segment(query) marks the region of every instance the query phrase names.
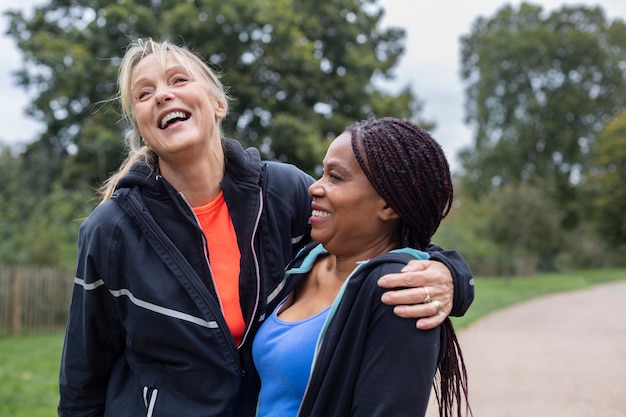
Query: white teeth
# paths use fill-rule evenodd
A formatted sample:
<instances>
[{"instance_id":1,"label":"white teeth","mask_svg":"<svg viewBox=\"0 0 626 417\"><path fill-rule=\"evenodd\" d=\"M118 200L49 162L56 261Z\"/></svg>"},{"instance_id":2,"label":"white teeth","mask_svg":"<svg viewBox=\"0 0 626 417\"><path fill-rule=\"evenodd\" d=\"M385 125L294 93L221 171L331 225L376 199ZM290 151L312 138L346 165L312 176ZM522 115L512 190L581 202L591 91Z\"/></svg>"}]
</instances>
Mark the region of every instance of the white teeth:
<instances>
[{"instance_id":1,"label":"white teeth","mask_svg":"<svg viewBox=\"0 0 626 417\"><path fill-rule=\"evenodd\" d=\"M327 217L331 214L325 211L316 210L312 210L312 216L317 217Z\"/></svg>"},{"instance_id":2,"label":"white teeth","mask_svg":"<svg viewBox=\"0 0 626 417\"><path fill-rule=\"evenodd\" d=\"M186 114L180 111L175 111L165 115L161 120L160 125L161 129L162 129L166 127L168 122L176 118L187 119L187 118Z\"/></svg>"}]
</instances>

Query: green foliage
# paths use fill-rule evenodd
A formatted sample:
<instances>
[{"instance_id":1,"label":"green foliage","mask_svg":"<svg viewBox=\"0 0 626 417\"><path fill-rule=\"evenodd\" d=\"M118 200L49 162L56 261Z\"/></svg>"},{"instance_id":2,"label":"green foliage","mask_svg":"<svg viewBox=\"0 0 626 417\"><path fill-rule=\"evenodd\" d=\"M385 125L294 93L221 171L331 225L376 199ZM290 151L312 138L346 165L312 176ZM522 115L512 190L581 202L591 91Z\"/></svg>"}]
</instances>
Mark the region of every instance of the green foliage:
<instances>
[{"instance_id":1,"label":"green foliage","mask_svg":"<svg viewBox=\"0 0 626 417\"><path fill-rule=\"evenodd\" d=\"M626 112L625 110L604 127L592 152L592 164L585 173L585 180L584 187L589 196L588 215L594 222L600 232L610 244L626 250Z\"/></svg>"},{"instance_id":2,"label":"green foliage","mask_svg":"<svg viewBox=\"0 0 626 417\"><path fill-rule=\"evenodd\" d=\"M482 233L480 229L483 219L491 215L489 205L468 198L459 187L455 187L455 194L453 207L448 215L441 224L432 241L447 249L454 249L460 252L475 275L497 274L499 271L500 247L491 239L489 234Z\"/></svg>"},{"instance_id":3,"label":"green foliage","mask_svg":"<svg viewBox=\"0 0 626 417\"><path fill-rule=\"evenodd\" d=\"M626 104L626 75L623 69L626 61L626 26L622 20L607 21L602 10L596 7L567 6L550 13L544 13L541 7L523 3L517 8L506 5L490 18L477 18L470 33L462 38L462 76L466 83L467 105L467 120L477 126L474 146L464 150L461 155L467 189L476 198L495 185L524 182L542 183L554 190L553 197L565 213L563 225L571 229L579 222L576 201L579 197L576 189L579 173L590 165L590 149L595 145L600 128Z\"/></svg>"},{"instance_id":4,"label":"green foliage","mask_svg":"<svg viewBox=\"0 0 626 417\"><path fill-rule=\"evenodd\" d=\"M461 253L475 275L483 276L504 275L526 275L538 272L579 270L583 268L602 268L624 265L623 252L619 246L612 247L594 227L593 223L587 219L572 230L563 229L560 225L561 211L549 196L550 192L529 184L509 185L493 189L478 201L469 197L457 183L453 208L432 240L446 248L453 248Z\"/></svg>"},{"instance_id":5,"label":"green foliage","mask_svg":"<svg viewBox=\"0 0 626 417\"><path fill-rule=\"evenodd\" d=\"M372 114L416 118L422 105L409 89L394 95L379 91L372 82L378 78L387 78L403 52L404 31L396 28L381 30L380 25L382 11L375 0L341 0L330 2L283 0L182 1L168 0L48 0L26 17L21 11L9 12L8 36L14 39L23 56L24 66L16 75L18 83L34 95L27 113L46 124L46 131L15 159L7 152L0 163L8 170L1 174L9 180L0 205L6 214L0 234L0 262L66 265L74 261L76 234L80 222L94 205L93 190L118 167L123 157L123 125L116 100L118 63L132 38L147 36L187 46L202 57L219 72L232 97L231 111L224 123L224 131L248 146L257 146L265 157L293 163L314 175L328 144L347 124Z\"/></svg>"},{"instance_id":6,"label":"green foliage","mask_svg":"<svg viewBox=\"0 0 626 417\"><path fill-rule=\"evenodd\" d=\"M511 184L491 189L481 200L472 199L461 185L456 184L455 189L455 202L449 215L443 222L433 240L444 247L456 249L461 253L474 273L480 275L519 275L554 269L553 263L563 241L563 235L560 229L560 212L549 197L547 192L529 184Z\"/></svg>"},{"instance_id":7,"label":"green foliage","mask_svg":"<svg viewBox=\"0 0 626 417\"><path fill-rule=\"evenodd\" d=\"M220 72L233 97L230 116L225 120L224 130L248 146L257 146L266 157L291 162L312 173L323 155L325 139L338 135L349 122L373 113L411 118L415 116L417 100L409 90L391 96L378 90L372 82L377 77L386 77L403 52L404 31L399 29L380 30L381 9L371 0L343 0L325 3L288 0L251 2L247 0L228 1L200 0L194 2L131 0L52 0L36 9L33 18L27 19L19 12L10 13L9 35L15 39L25 58L25 65L19 74L20 84L38 93L28 111L49 128L29 152L43 153L51 160L49 172L53 177L63 171L62 164L75 164L67 181L83 181L92 186L103 179L119 165L123 127L119 123L119 111L110 101L116 94L117 63L132 37L145 36L187 45ZM76 155L70 162L64 159L69 155Z\"/></svg>"},{"instance_id":8,"label":"green foliage","mask_svg":"<svg viewBox=\"0 0 626 417\"><path fill-rule=\"evenodd\" d=\"M601 268L621 266L626 265L623 248L611 245L604 235L600 233L591 221L586 221L570 231L564 231L563 245L555 259L555 265L558 271L569 271L578 270L582 268Z\"/></svg>"},{"instance_id":9,"label":"green foliage","mask_svg":"<svg viewBox=\"0 0 626 417\"><path fill-rule=\"evenodd\" d=\"M84 218L93 207L94 202L90 200L91 194L83 190L63 188L58 178L52 178L49 185L39 187L38 181L44 181L39 177L40 171L38 166L27 164L24 157L14 157L7 148L0 154L0 180L3 184L0 210L3 214L0 231L0 264L7 265L29 264L34 265L52 265L69 268L74 265L76 254L75 242L81 218Z\"/></svg>"},{"instance_id":10,"label":"green foliage","mask_svg":"<svg viewBox=\"0 0 626 417\"><path fill-rule=\"evenodd\" d=\"M505 274L516 273L515 268L519 268L512 263L522 261L527 273L534 273L536 264L543 258L547 258L558 250L562 241L560 231L561 214L555 206L553 202L543 190L525 183L518 184L508 184L498 188L494 188L487 197L487 204L490 209L490 215L484 218L479 228L495 243L503 250L502 264L505 269L501 272Z\"/></svg>"}]
</instances>

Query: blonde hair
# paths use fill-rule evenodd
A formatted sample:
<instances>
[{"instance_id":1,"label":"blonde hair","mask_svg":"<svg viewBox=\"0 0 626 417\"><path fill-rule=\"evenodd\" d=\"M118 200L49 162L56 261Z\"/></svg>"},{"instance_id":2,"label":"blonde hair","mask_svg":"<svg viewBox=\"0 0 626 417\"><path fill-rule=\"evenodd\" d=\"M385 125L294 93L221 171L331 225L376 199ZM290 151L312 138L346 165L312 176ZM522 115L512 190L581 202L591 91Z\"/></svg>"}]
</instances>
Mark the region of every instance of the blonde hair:
<instances>
[{"instance_id":1,"label":"blonde hair","mask_svg":"<svg viewBox=\"0 0 626 417\"><path fill-rule=\"evenodd\" d=\"M125 140L127 148L127 156L116 173L115 173L105 181L100 189L101 203L109 199L121 178L128 173L131 167L136 163L143 160L155 170L158 165L158 155L143 143L133 109L133 102L131 93L133 72L141 60L149 55L154 55L161 66L165 68L168 54L172 56L181 66L191 74L199 74L207 84L212 95L228 109L228 94L220 79L219 75L214 71L196 54L185 48L178 46L166 41L158 42L150 38L140 38L133 41L127 48L120 65L118 76L118 94L117 98L120 102L123 119L127 122L129 128L125 134ZM221 119L217 125L221 130Z\"/></svg>"}]
</instances>

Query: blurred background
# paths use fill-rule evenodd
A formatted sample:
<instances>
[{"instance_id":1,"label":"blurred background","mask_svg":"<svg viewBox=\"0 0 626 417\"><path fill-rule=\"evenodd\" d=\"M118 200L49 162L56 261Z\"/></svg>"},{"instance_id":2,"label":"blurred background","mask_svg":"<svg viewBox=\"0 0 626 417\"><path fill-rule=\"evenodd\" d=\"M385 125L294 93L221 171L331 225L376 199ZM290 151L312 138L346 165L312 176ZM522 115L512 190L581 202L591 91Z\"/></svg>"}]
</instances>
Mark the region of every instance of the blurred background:
<instances>
[{"instance_id":1,"label":"blurred background","mask_svg":"<svg viewBox=\"0 0 626 417\"><path fill-rule=\"evenodd\" d=\"M327 145L347 124L370 115L407 117L430 131L446 150L455 178L455 204L433 241L461 252L482 284L466 324L495 309L541 294L626 278L626 7L624 0L507 2L497 0L417 2L410 0L265 1L235 0L2 0L0 24L0 214L0 415L49 416L56 401L57 366L74 267L78 226L98 202L95 190L122 162L124 126L115 99L117 66L128 42L136 36L149 36L187 46L220 72L232 95L231 112L224 124L225 134L260 149L265 158L293 163L316 177Z\"/></svg>"},{"instance_id":2,"label":"blurred background","mask_svg":"<svg viewBox=\"0 0 626 417\"><path fill-rule=\"evenodd\" d=\"M2 183L0 245L0 265L41 265L73 268L77 227L96 203L94 189L118 167L123 150L123 129L115 97L117 64L131 37L150 36L189 46L220 72L234 99L225 126L226 134L261 150L266 158L291 162L316 176L327 145L349 122L375 114L409 118L429 129L446 150L456 179L456 206L436 237L437 243L460 250L478 275L520 274L622 264L626 238L626 151L625 140L626 118L626 3L619 1L581 2L542 1L537 3L485 1L477 5L445 0L422 7L409 0L359 1L347 0L321 6L317 2L181 1L167 0L10 0L3 2L0 133Z\"/></svg>"}]
</instances>

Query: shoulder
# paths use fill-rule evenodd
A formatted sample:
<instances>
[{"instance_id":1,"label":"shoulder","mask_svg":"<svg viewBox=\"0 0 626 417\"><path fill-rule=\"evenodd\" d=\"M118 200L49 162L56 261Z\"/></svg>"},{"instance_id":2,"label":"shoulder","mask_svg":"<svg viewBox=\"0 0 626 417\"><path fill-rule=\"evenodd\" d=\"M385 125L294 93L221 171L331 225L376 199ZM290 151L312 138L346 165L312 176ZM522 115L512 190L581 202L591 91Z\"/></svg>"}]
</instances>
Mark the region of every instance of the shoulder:
<instances>
[{"instance_id":1,"label":"shoulder","mask_svg":"<svg viewBox=\"0 0 626 417\"><path fill-rule=\"evenodd\" d=\"M361 267L366 273L379 272L390 273L399 272L409 261L417 259L428 259L429 257L428 253L418 250L410 248L402 248L375 257L365 262Z\"/></svg>"},{"instance_id":2,"label":"shoulder","mask_svg":"<svg viewBox=\"0 0 626 417\"><path fill-rule=\"evenodd\" d=\"M312 177L292 164L275 161L264 161L264 170L267 177L267 181L272 184L281 183L283 184L288 183L292 184L299 183L307 184L307 187L314 181Z\"/></svg>"},{"instance_id":3,"label":"shoulder","mask_svg":"<svg viewBox=\"0 0 626 417\"><path fill-rule=\"evenodd\" d=\"M107 236L111 237L117 229L125 228L128 218L122 208L112 199L108 199L96 207L82 223L80 227L80 235L83 239L89 237L93 238L96 235Z\"/></svg>"},{"instance_id":4,"label":"shoulder","mask_svg":"<svg viewBox=\"0 0 626 417\"><path fill-rule=\"evenodd\" d=\"M96 224L107 223L119 215L122 211L118 204L111 198L96 206L83 223L89 225Z\"/></svg>"},{"instance_id":5,"label":"shoulder","mask_svg":"<svg viewBox=\"0 0 626 417\"><path fill-rule=\"evenodd\" d=\"M308 188L314 181L311 176L291 164L272 161L264 161L261 176L261 186L264 190L270 201L281 204L288 204L290 209L303 210L308 214L310 207L310 197L308 193Z\"/></svg>"},{"instance_id":6,"label":"shoulder","mask_svg":"<svg viewBox=\"0 0 626 417\"><path fill-rule=\"evenodd\" d=\"M384 275L394 273L399 273L409 261L417 259L428 259L428 254L421 251L409 248L402 249L389 252L370 259L361 264L354 274L351 280L355 285L362 285L366 288L373 290L378 293L387 290L378 287L377 280Z\"/></svg>"}]
</instances>

